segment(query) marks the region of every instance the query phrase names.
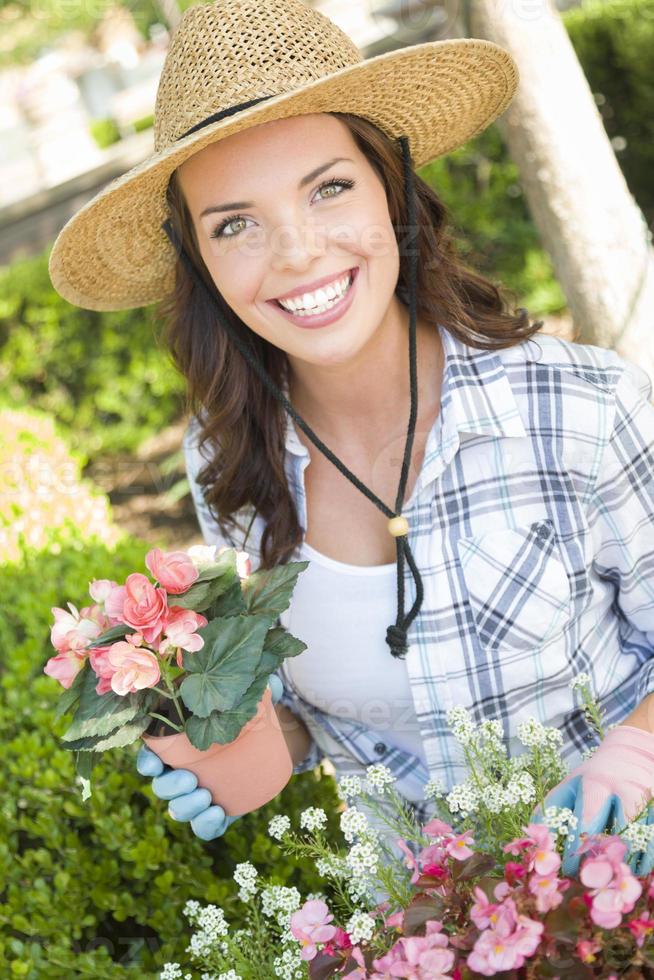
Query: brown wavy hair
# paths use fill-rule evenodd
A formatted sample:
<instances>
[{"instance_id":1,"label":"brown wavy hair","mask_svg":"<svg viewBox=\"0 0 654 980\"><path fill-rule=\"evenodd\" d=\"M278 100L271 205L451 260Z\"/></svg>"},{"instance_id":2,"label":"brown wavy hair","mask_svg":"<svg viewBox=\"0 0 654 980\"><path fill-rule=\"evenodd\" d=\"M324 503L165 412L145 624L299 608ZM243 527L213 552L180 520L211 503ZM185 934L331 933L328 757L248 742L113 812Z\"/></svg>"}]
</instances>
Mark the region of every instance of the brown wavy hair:
<instances>
[{"instance_id":1,"label":"brown wavy hair","mask_svg":"<svg viewBox=\"0 0 654 980\"><path fill-rule=\"evenodd\" d=\"M211 445L211 459L197 475L208 507L227 537L235 526L245 530L242 516L260 514L266 523L260 544L260 566L265 569L289 561L302 538L296 507L288 487L284 467L286 410L268 391L222 329L213 303L193 282L182 262L177 260L175 291L158 306L165 323L163 337L175 364L187 380L186 411L198 416L200 446ZM417 315L435 324L440 323L462 342L479 349L499 350L519 344L540 330L542 320L532 324L524 307L510 313L506 290L465 265L457 255L450 227L450 214L433 189L415 173L414 178L418 248ZM407 224L401 147L368 120L351 114L332 113L346 125L356 143L383 182L400 255L400 268L395 293L408 306L409 251L405 243ZM288 369L287 354L253 332L227 305L213 282L201 256L191 217L174 171L166 195L172 223L186 251L210 289L221 315L226 318L281 389Z\"/></svg>"}]
</instances>

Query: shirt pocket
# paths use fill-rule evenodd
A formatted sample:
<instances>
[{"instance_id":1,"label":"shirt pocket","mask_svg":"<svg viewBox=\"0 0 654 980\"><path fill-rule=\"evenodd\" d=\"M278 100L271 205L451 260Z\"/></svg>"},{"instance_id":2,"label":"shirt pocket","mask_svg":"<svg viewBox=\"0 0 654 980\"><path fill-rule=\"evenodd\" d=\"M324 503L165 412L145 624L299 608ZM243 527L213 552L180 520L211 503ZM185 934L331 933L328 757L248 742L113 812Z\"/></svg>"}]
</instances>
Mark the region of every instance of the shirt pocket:
<instances>
[{"instance_id":1,"label":"shirt pocket","mask_svg":"<svg viewBox=\"0 0 654 980\"><path fill-rule=\"evenodd\" d=\"M476 632L483 648L494 653L504 650L523 651L537 649L560 633L570 616L571 608L570 580L561 557L554 524L550 519L541 519L515 528L494 530L459 539L457 543L458 559Z\"/></svg>"}]
</instances>

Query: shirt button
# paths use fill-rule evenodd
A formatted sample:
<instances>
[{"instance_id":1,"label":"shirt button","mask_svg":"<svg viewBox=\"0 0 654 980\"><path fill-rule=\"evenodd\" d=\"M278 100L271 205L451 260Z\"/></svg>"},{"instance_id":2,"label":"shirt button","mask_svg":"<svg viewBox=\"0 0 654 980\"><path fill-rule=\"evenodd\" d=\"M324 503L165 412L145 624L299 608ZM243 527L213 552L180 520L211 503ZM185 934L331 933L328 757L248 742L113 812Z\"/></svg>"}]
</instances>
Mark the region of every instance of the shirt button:
<instances>
[{"instance_id":1,"label":"shirt button","mask_svg":"<svg viewBox=\"0 0 654 980\"><path fill-rule=\"evenodd\" d=\"M381 756L385 754L387 750L386 744L380 741L375 744L374 749L375 753Z\"/></svg>"}]
</instances>

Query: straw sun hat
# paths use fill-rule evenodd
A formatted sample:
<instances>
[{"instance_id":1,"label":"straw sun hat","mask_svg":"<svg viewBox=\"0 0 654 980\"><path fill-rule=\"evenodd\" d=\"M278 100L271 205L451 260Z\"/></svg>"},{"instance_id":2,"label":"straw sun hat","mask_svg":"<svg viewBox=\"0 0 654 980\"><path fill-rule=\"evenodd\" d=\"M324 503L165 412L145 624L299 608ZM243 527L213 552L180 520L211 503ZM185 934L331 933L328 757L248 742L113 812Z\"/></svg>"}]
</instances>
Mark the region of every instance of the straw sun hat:
<instances>
[{"instance_id":1,"label":"straw sun hat","mask_svg":"<svg viewBox=\"0 0 654 980\"><path fill-rule=\"evenodd\" d=\"M365 60L350 38L329 19L302 0L218 0L210 5L198 4L186 10L172 38L161 75L155 104L154 153L146 160L111 182L67 222L55 241L48 268L56 290L74 305L96 310L119 310L148 304L165 298L173 289L176 251L161 226L168 216L165 195L170 175L185 159L209 144L264 122L307 113L344 112L365 117L392 138L408 137L415 169L456 148L491 124L509 105L518 83L517 67L507 51L487 40L459 39L422 43Z\"/></svg>"}]
</instances>

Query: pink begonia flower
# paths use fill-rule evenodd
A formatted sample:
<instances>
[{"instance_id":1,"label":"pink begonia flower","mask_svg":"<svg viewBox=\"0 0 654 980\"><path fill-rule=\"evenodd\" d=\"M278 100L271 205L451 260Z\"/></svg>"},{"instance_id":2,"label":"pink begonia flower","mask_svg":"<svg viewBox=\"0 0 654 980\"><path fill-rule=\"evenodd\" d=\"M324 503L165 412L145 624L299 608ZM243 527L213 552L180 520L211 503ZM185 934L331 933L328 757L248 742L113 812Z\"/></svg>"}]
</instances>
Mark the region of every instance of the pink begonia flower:
<instances>
[{"instance_id":1,"label":"pink begonia flower","mask_svg":"<svg viewBox=\"0 0 654 980\"><path fill-rule=\"evenodd\" d=\"M531 893L536 896L536 900L537 910L542 913L546 912L557 907L563 900L563 896L562 892L566 890L570 883L568 879L559 879L555 874L549 875L540 875L534 871L529 880L528 888Z\"/></svg>"},{"instance_id":2,"label":"pink begonia flower","mask_svg":"<svg viewBox=\"0 0 654 980\"><path fill-rule=\"evenodd\" d=\"M364 958L361 949L357 946L352 947L350 955L359 965L354 971L348 972L347 976L348 980L369 980L369 975L366 967Z\"/></svg>"},{"instance_id":3,"label":"pink begonia flower","mask_svg":"<svg viewBox=\"0 0 654 980\"><path fill-rule=\"evenodd\" d=\"M122 612L124 622L141 632L147 644L154 644L160 636L168 610L166 590L160 587L155 588L146 576L139 573L132 573L127 578L125 584L125 596Z\"/></svg>"},{"instance_id":4,"label":"pink begonia flower","mask_svg":"<svg viewBox=\"0 0 654 980\"><path fill-rule=\"evenodd\" d=\"M111 589L104 601L104 610L112 625L117 625L124 622L123 617L123 608L127 593L124 585L117 585Z\"/></svg>"},{"instance_id":5,"label":"pink begonia flower","mask_svg":"<svg viewBox=\"0 0 654 980\"><path fill-rule=\"evenodd\" d=\"M614 871L610 880L599 886L594 886L591 882L600 880L605 881L604 868L600 874L593 865L606 862L597 862L590 858L581 867L579 876L582 883L591 889L590 894L592 901L590 915L593 922L601 927L610 929L618 927L622 919L622 915L631 911L642 892L642 886L626 864L622 864Z\"/></svg>"},{"instance_id":6,"label":"pink begonia flower","mask_svg":"<svg viewBox=\"0 0 654 980\"><path fill-rule=\"evenodd\" d=\"M378 980L395 977L404 977L408 980L448 980L451 976L450 971L454 965L455 953L449 949L447 936L442 933L442 923L436 920L431 920L426 923L426 936L402 937L384 957L373 960L373 967L379 972L371 975Z\"/></svg>"},{"instance_id":7,"label":"pink begonia flower","mask_svg":"<svg viewBox=\"0 0 654 980\"><path fill-rule=\"evenodd\" d=\"M444 838L454 835L454 830L449 824L435 817L421 828L426 835L440 838Z\"/></svg>"},{"instance_id":8,"label":"pink begonia flower","mask_svg":"<svg viewBox=\"0 0 654 980\"><path fill-rule=\"evenodd\" d=\"M163 656L175 648L180 648L188 652L196 652L204 647L204 640L195 631L199 628L207 625L208 620L201 614L179 606L173 606L168 609L163 625L164 638L159 642L158 653ZM182 668L180 661L181 656L178 652L177 660L178 664Z\"/></svg>"},{"instance_id":9,"label":"pink begonia flower","mask_svg":"<svg viewBox=\"0 0 654 980\"><path fill-rule=\"evenodd\" d=\"M236 560L237 572L241 580L245 580L251 573L251 561L248 552L236 550ZM218 555L222 554L225 551L230 550L227 546L219 548Z\"/></svg>"},{"instance_id":10,"label":"pink begonia flower","mask_svg":"<svg viewBox=\"0 0 654 980\"><path fill-rule=\"evenodd\" d=\"M101 604L105 602L112 590L118 587L118 583L112 580L106 579L94 579L89 585L89 593L95 602Z\"/></svg>"},{"instance_id":11,"label":"pink begonia flower","mask_svg":"<svg viewBox=\"0 0 654 980\"><path fill-rule=\"evenodd\" d=\"M579 940L575 947L576 954L583 963L592 963L596 959L595 954L601 950L601 944L593 940Z\"/></svg>"},{"instance_id":12,"label":"pink begonia flower","mask_svg":"<svg viewBox=\"0 0 654 980\"><path fill-rule=\"evenodd\" d=\"M89 662L92 669L98 678L98 683L95 689L97 694L101 695L111 691L111 678L116 670L109 661L108 655L112 645L106 645L93 648L89 652Z\"/></svg>"},{"instance_id":13,"label":"pink begonia flower","mask_svg":"<svg viewBox=\"0 0 654 980\"><path fill-rule=\"evenodd\" d=\"M186 552L180 550L168 552L164 552L158 548L153 548L147 554L145 560L146 566L163 589L170 594L179 594L187 591L193 583L198 579L199 573L192 560Z\"/></svg>"},{"instance_id":14,"label":"pink begonia flower","mask_svg":"<svg viewBox=\"0 0 654 980\"><path fill-rule=\"evenodd\" d=\"M457 860L463 861L472 856L474 853L470 846L474 841L471 831L467 831L462 834L455 835L448 839L445 844L446 850L449 855Z\"/></svg>"},{"instance_id":15,"label":"pink begonia flower","mask_svg":"<svg viewBox=\"0 0 654 980\"><path fill-rule=\"evenodd\" d=\"M645 940L649 938L650 934L654 928L654 919L645 917L643 918L637 918L630 920L627 924L639 948L643 946Z\"/></svg>"},{"instance_id":16,"label":"pink begonia flower","mask_svg":"<svg viewBox=\"0 0 654 980\"><path fill-rule=\"evenodd\" d=\"M472 905L469 915L472 921L481 931L497 921L500 903L495 903L490 901L483 890L479 886L475 885L473 891L477 901Z\"/></svg>"},{"instance_id":17,"label":"pink begonia flower","mask_svg":"<svg viewBox=\"0 0 654 980\"><path fill-rule=\"evenodd\" d=\"M352 943L348 933L340 927L336 927L336 931L332 940L326 942L322 950L330 955L336 955L337 951L352 948Z\"/></svg>"},{"instance_id":18,"label":"pink begonia flower","mask_svg":"<svg viewBox=\"0 0 654 980\"><path fill-rule=\"evenodd\" d=\"M518 913L513 899L507 898L497 911L497 919L493 928L486 929L478 938L467 960L469 968L486 976L491 976L498 972L518 969L523 965L526 958L534 953L538 947L545 925Z\"/></svg>"},{"instance_id":19,"label":"pink begonia flower","mask_svg":"<svg viewBox=\"0 0 654 980\"><path fill-rule=\"evenodd\" d=\"M150 688L156 685L160 678L160 668L155 654L148 650L133 645L125 641L118 641L111 646L108 655L108 661L115 670L111 678L111 688L117 694L122 696L146 688Z\"/></svg>"},{"instance_id":20,"label":"pink begonia flower","mask_svg":"<svg viewBox=\"0 0 654 980\"><path fill-rule=\"evenodd\" d=\"M95 605L84 607L79 611L70 601L68 605L70 612L58 607L50 607L56 623L51 627L50 638L53 647L60 653L71 650L81 653L93 639L100 635L109 625L108 621L99 606Z\"/></svg>"},{"instance_id":21,"label":"pink begonia flower","mask_svg":"<svg viewBox=\"0 0 654 980\"><path fill-rule=\"evenodd\" d=\"M80 654L73 650L66 650L49 659L44 668L44 673L49 676L55 679L66 689L70 688L76 676L86 660L86 654Z\"/></svg>"},{"instance_id":22,"label":"pink begonia flower","mask_svg":"<svg viewBox=\"0 0 654 980\"><path fill-rule=\"evenodd\" d=\"M526 828L526 836L512 841L503 847L504 853L518 854L524 851L531 851L527 865L527 870L531 871L535 870L539 875L549 875L557 871L561 863L561 859L555 849L555 844L552 834L545 824L530 823Z\"/></svg>"},{"instance_id":23,"label":"pink begonia flower","mask_svg":"<svg viewBox=\"0 0 654 980\"><path fill-rule=\"evenodd\" d=\"M323 943L332 940L336 934L336 927L328 924L333 918L326 903L320 899L308 899L301 908L293 913L290 920L290 930L295 939L299 941L302 947L300 954L301 960L311 960L318 954L317 943Z\"/></svg>"}]
</instances>

